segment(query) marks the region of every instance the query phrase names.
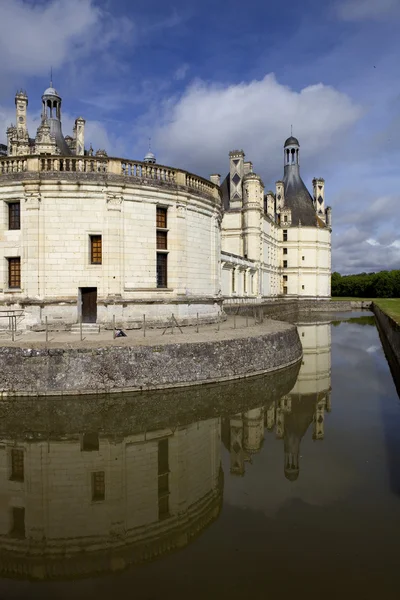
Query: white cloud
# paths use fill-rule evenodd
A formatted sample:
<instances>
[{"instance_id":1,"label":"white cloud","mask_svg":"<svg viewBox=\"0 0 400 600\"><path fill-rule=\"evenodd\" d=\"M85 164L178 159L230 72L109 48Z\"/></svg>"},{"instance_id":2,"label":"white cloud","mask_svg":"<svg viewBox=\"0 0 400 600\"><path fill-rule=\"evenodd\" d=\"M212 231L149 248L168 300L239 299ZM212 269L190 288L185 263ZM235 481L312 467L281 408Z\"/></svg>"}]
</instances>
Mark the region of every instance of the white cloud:
<instances>
[{"instance_id":1,"label":"white cloud","mask_svg":"<svg viewBox=\"0 0 400 600\"><path fill-rule=\"evenodd\" d=\"M0 51L2 58L0 66L0 73L7 73L32 76L48 74L51 65L56 69L68 61L72 61L90 49L107 47L111 42L125 36L133 28L128 19L116 19L105 13L91 0L54 0L44 3L34 4L26 0L6 0L1 3L0 36Z\"/></svg>"},{"instance_id":2,"label":"white cloud","mask_svg":"<svg viewBox=\"0 0 400 600\"><path fill-rule=\"evenodd\" d=\"M298 92L278 83L271 73L260 80L225 86L197 81L191 84L180 98L173 98L164 104L163 116L158 123L153 121L151 133L159 158L168 164L178 165L202 174L219 171L223 174L228 168L227 158L229 150L236 148L244 148L248 159L255 163L255 170L266 177L266 184L271 185L281 174L283 160L281 150L284 139L290 135L290 124L294 125L294 134L299 137L302 149L302 159L319 156L321 151L331 147L340 134L344 134L360 117L363 111L349 97L331 87L320 84L307 87Z\"/></svg>"},{"instance_id":3,"label":"white cloud","mask_svg":"<svg viewBox=\"0 0 400 600\"><path fill-rule=\"evenodd\" d=\"M380 246L381 244L377 241L374 239L370 238L364 241L367 241L365 242L372 246Z\"/></svg>"},{"instance_id":4,"label":"white cloud","mask_svg":"<svg viewBox=\"0 0 400 600\"><path fill-rule=\"evenodd\" d=\"M336 10L337 14L342 20L349 21L374 20L379 20L395 13L400 9L400 0L343 0L336 5Z\"/></svg>"}]
</instances>

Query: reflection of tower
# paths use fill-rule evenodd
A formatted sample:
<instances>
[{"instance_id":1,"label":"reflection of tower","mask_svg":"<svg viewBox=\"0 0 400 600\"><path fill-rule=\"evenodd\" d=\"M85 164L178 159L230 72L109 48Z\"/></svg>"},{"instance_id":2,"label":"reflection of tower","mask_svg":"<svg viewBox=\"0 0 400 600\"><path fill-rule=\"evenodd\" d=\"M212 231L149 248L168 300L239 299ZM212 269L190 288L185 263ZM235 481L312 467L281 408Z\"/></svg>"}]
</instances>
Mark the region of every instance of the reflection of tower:
<instances>
[{"instance_id":1,"label":"reflection of tower","mask_svg":"<svg viewBox=\"0 0 400 600\"><path fill-rule=\"evenodd\" d=\"M222 497L220 461L220 419L215 418L175 429L158 429L126 435L99 435L96 431L50 437L33 433L14 439L3 439L0 460L0 549L2 556L0 570L5 569L8 576L45 577L60 578L111 570L120 570L132 563L149 560L188 543L218 516Z\"/></svg>"},{"instance_id":2,"label":"reflection of tower","mask_svg":"<svg viewBox=\"0 0 400 600\"><path fill-rule=\"evenodd\" d=\"M245 462L251 462L251 458L252 454L256 453L261 449L264 438L264 407L250 410L244 413L240 413L228 419L224 419L222 425L222 435L223 441L230 453L230 474L243 476L245 473Z\"/></svg>"},{"instance_id":3,"label":"reflection of tower","mask_svg":"<svg viewBox=\"0 0 400 600\"><path fill-rule=\"evenodd\" d=\"M299 335L303 346L303 360L296 383L289 395L291 402L291 409L285 420L284 444L285 448L285 476L292 481L298 478L299 470L300 442L312 422L313 424L313 440L320 440L324 439L324 421L325 411L330 411L331 363L331 327L329 323L298 324Z\"/></svg>"}]
</instances>

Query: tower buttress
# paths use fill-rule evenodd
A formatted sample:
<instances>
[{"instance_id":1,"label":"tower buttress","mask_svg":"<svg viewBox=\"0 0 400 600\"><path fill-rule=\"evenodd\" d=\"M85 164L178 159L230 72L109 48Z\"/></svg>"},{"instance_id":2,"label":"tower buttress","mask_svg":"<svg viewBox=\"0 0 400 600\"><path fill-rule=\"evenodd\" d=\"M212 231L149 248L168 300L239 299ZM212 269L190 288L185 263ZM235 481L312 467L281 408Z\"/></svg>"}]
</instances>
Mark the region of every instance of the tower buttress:
<instances>
[{"instance_id":1,"label":"tower buttress","mask_svg":"<svg viewBox=\"0 0 400 600\"><path fill-rule=\"evenodd\" d=\"M323 178L314 178L312 184L313 182L313 187L314 207L319 218L325 222L326 221L325 202L325 182Z\"/></svg>"},{"instance_id":2,"label":"tower buttress","mask_svg":"<svg viewBox=\"0 0 400 600\"><path fill-rule=\"evenodd\" d=\"M27 115L28 97L26 93L22 89L15 95L16 117L16 125L20 138L24 135L27 130Z\"/></svg>"},{"instance_id":3,"label":"tower buttress","mask_svg":"<svg viewBox=\"0 0 400 600\"><path fill-rule=\"evenodd\" d=\"M284 187L284 182L280 180L276 182L276 210L277 214L280 214L281 210L284 206L285 202Z\"/></svg>"},{"instance_id":4,"label":"tower buttress","mask_svg":"<svg viewBox=\"0 0 400 600\"><path fill-rule=\"evenodd\" d=\"M75 155L84 155L84 141L85 125L86 121L81 116L75 120L74 134L75 138Z\"/></svg>"},{"instance_id":5,"label":"tower buttress","mask_svg":"<svg viewBox=\"0 0 400 600\"><path fill-rule=\"evenodd\" d=\"M242 187L244 172L244 154L243 150L234 150L229 153L230 163L230 208L233 209L242 207L243 199L243 192Z\"/></svg>"}]
</instances>

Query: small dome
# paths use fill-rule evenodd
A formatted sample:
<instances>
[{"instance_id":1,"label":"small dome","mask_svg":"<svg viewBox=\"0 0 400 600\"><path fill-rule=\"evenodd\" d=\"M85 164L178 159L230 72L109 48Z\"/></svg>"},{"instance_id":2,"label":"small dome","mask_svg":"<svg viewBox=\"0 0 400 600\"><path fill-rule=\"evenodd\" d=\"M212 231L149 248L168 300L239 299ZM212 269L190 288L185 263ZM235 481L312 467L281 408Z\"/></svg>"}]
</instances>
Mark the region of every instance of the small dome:
<instances>
[{"instance_id":1,"label":"small dome","mask_svg":"<svg viewBox=\"0 0 400 600\"><path fill-rule=\"evenodd\" d=\"M60 97L58 93L55 88L51 87L50 87L46 89L43 95L46 96L57 96L58 98Z\"/></svg>"},{"instance_id":2,"label":"small dome","mask_svg":"<svg viewBox=\"0 0 400 600\"><path fill-rule=\"evenodd\" d=\"M285 141L284 147L291 146L291 145L295 145L300 146L298 139L292 136Z\"/></svg>"},{"instance_id":3,"label":"small dome","mask_svg":"<svg viewBox=\"0 0 400 600\"><path fill-rule=\"evenodd\" d=\"M157 162L156 161L156 158L154 154L150 151L145 155L144 160L144 162L153 163Z\"/></svg>"}]
</instances>

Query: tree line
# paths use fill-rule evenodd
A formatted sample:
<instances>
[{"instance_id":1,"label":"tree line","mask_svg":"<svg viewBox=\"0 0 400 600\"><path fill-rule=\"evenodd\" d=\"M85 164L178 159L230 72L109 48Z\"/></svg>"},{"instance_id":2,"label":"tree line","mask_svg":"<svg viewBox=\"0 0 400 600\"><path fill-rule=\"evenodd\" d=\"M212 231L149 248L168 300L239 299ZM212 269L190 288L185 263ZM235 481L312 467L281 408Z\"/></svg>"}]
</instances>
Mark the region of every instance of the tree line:
<instances>
[{"instance_id":1,"label":"tree line","mask_svg":"<svg viewBox=\"0 0 400 600\"><path fill-rule=\"evenodd\" d=\"M331 296L346 297L375 298L396 298L400 297L400 270L393 270L389 271L383 271L376 273L364 273L343 276L336 272L333 273L331 279Z\"/></svg>"}]
</instances>

